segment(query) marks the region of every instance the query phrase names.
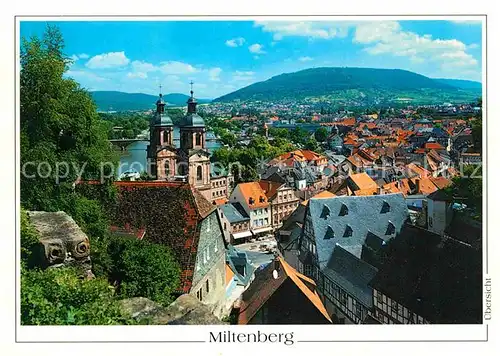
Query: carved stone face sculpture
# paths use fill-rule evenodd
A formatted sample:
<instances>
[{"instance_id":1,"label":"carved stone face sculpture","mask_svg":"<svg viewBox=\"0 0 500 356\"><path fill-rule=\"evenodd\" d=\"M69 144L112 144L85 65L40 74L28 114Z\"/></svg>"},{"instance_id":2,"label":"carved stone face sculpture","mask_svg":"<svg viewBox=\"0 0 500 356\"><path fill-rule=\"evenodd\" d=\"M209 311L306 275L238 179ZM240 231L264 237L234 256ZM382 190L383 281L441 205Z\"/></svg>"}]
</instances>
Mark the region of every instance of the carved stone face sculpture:
<instances>
[{"instance_id":1,"label":"carved stone face sculpture","mask_svg":"<svg viewBox=\"0 0 500 356\"><path fill-rule=\"evenodd\" d=\"M40 242L43 249L41 264L46 267L73 266L81 268L87 276L91 276L90 246L89 239L70 216L63 212L44 212L32 211L27 213L31 222L37 231L40 237Z\"/></svg>"}]
</instances>

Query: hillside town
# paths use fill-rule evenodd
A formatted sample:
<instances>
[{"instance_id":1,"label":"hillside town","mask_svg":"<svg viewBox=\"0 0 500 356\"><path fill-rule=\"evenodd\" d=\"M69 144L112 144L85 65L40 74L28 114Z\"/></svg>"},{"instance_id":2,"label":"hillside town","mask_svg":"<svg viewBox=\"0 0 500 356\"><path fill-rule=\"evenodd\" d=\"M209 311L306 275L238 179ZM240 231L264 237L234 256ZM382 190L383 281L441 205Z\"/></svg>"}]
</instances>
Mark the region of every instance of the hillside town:
<instances>
[{"instance_id":1,"label":"hillside town","mask_svg":"<svg viewBox=\"0 0 500 356\"><path fill-rule=\"evenodd\" d=\"M57 71L48 84L44 72L54 70L53 61L66 62L62 56L55 58L51 48L44 51L35 40L23 54L22 90L21 199L21 320L24 325L166 324L480 324L483 318L482 100L426 105L371 103L369 107L338 106L325 99L302 102L269 100L198 103L193 82L185 106L171 108L160 89L154 108L117 120L98 112L91 96ZM71 162L64 177L55 172L56 182L36 176L36 163L42 160L57 168L63 160ZM137 157L147 163L138 170L117 174L116 165L129 157ZM63 93L48 101L36 102L38 88L28 84L36 79L49 92L55 88ZM84 174L77 170L84 161ZM129 137L118 136L125 129Z\"/></svg>"},{"instance_id":2,"label":"hillside town","mask_svg":"<svg viewBox=\"0 0 500 356\"><path fill-rule=\"evenodd\" d=\"M210 171L210 154L206 148L206 124L197 111L197 103L192 90L185 116L180 126L181 145L177 149L170 138L173 126L160 95L156 111L151 116L149 158L154 161L151 179L115 182L120 194L113 233L132 238L160 240L181 257L181 281L179 293L193 295L219 318L229 317L236 324L318 323L351 324L375 323L386 324L478 323L481 319L481 268L482 226L472 211L450 188L464 165L481 167L480 147L475 147L470 120L445 117L414 119L415 109L410 108L382 119L376 114L335 118L315 114L312 124L283 123L276 115L266 121L238 116L219 120L242 122L243 131L234 133L242 146L248 145L262 127L265 139L271 141L273 128L303 127L312 137L318 128L327 128L328 135L317 153L302 147L267 160L258 170L258 180L243 182L231 172L216 174ZM178 239L166 218L185 221L187 234ZM472 115L471 105L461 105L449 111Z\"/></svg>"}]
</instances>

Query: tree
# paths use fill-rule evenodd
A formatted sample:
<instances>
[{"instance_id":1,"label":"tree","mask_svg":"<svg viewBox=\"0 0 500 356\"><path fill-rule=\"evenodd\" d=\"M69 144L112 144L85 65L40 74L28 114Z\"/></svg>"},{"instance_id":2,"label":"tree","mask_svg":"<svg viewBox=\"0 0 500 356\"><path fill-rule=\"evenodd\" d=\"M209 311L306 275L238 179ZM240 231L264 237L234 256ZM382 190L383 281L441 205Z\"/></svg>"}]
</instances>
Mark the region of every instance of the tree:
<instances>
[{"instance_id":1,"label":"tree","mask_svg":"<svg viewBox=\"0 0 500 356\"><path fill-rule=\"evenodd\" d=\"M325 142L328 136L328 131L325 127L321 127L316 130L314 135L315 139L319 142Z\"/></svg>"},{"instance_id":2,"label":"tree","mask_svg":"<svg viewBox=\"0 0 500 356\"><path fill-rule=\"evenodd\" d=\"M21 249L21 263L22 265L30 268L37 264L35 260L35 256L34 254L35 250L40 243L39 241L39 237L36 231L33 226L29 223L29 219L27 213L24 209L21 209L20 223L21 227L20 233Z\"/></svg>"},{"instance_id":3,"label":"tree","mask_svg":"<svg viewBox=\"0 0 500 356\"><path fill-rule=\"evenodd\" d=\"M308 150L315 151L315 152L319 150L318 142L313 138L310 138L306 143L304 147L304 148Z\"/></svg>"},{"instance_id":4,"label":"tree","mask_svg":"<svg viewBox=\"0 0 500 356\"><path fill-rule=\"evenodd\" d=\"M169 248L163 245L148 242L135 239L121 238L117 237L111 239L108 246L108 252L112 261L112 266L109 277L113 284L117 285L117 292L122 297L136 297L140 296L148 298L163 305L168 305L174 300L173 293L179 286L179 281L180 269Z\"/></svg>"},{"instance_id":5,"label":"tree","mask_svg":"<svg viewBox=\"0 0 500 356\"><path fill-rule=\"evenodd\" d=\"M70 268L50 268L44 271L35 269L31 270L21 268L21 325L99 325L134 324L132 320L122 314L118 303L114 296L114 291L105 279L99 278L91 280L84 280L80 278L75 270Z\"/></svg>"},{"instance_id":6,"label":"tree","mask_svg":"<svg viewBox=\"0 0 500 356\"><path fill-rule=\"evenodd\" d=\"M81 171L84 179L99 179L103 176L111 177L118 160L107 139L107 126L98 116L95 105L89 93L73 80L62 77L71 60L63 54L64 44L60 31L55 27L49 25L42 39L34 37L29 41L23 38L21 50L20 94L21 150L21 202L27 209L52 211L61 210L61 197L71 193L73 184Z\"/></svg>"},{"instance_id":7,"label":"tree","mask_svg":"<svg viewBox=\"0 0 500 356\"><path fill-rule=\"evenodd\" d=\"M476 170L479 166L471 165L467 165L463 167L463 174L460 176L452 179L452 185L445 189L448 194L452 195L457 202L464 203L472 214L471 217L477 220L481 221L482 217L482 200L483 196L482 191L482 170L480 169Z\"/></svg>"}]
</instances>

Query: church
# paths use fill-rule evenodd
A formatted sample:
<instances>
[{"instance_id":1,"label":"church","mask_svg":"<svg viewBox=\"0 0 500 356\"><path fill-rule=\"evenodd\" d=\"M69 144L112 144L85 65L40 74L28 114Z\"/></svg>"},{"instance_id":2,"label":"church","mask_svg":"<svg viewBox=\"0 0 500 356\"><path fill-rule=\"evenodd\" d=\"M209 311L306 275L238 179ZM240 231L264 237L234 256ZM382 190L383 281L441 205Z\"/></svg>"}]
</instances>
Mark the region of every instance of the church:
<instances>
[{"instance_id":1,"label":"church","mask_svg":"<svg viewBox=\"0 0 500 356\"><path fill-rule=\"evenodd\" d=\"M176 147L174 140L174 124L165 109L166 104L161 93L156 104L156 110L150 122L150 140L147 151L149 174L153 179L163 181L186 181L200 192L210 202L229 197L234 184L234 177L230 175L215 175L211 173L210 154L206 147L206 129L204 120L197 112L197 102L193 95L193 91L191 87L190 96L187 102L187 113L182 120L179 126L180 136L180 147Z\"/></svg>"}]
</instances>

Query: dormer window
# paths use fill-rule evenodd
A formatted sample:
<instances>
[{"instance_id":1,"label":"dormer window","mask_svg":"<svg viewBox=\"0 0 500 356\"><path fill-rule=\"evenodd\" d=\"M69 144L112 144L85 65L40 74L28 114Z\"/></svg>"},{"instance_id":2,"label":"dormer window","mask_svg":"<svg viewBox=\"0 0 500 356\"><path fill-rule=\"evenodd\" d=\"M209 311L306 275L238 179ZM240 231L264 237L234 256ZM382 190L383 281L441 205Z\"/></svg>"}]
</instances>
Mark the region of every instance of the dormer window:
<instances>
[{"instance_id":1,"label":"dormer window","mask_svg":"<svg viewBox=\"0 0 500 356\"><path fill-rule=\"evenodd\" d=\"M249 205L253 205L255 201L254 200L251 196L248 201L249 203Z\"/></svg>"},{"instance_id":2,"label":"dormer window","mask_svg":"<svg viewBox=\"0 0 500 356\"><path fill-rule=\"evenodd\" d=\"M384 200L381 211L382 214L387 213L390 211L390 205L385 201Z\"/></svg>"},{"instance_id":3,"label":"dormer window","mask_svg":"<svg viewBox=\"0 0 500 356\"><path fill-rule=\"evenodd\" d=\"M262 196L260 196L259 201L261 203L265 202L265 198Z\"/></svg>"},{"instance_id":4,"label":"dormer window","mask_svg":"<svg viewBox=\"0 0 500 356\"><path fill-rule=\"evenodd\" d=\"M395 233L395 228L394 224L390 221L389 221L386 232L386 235L391 235Z\"/></svg>"},{"instance_id":5,"label":"dormer window","mask_svg":"<svg viewBox=\"0 0 500 356\"><path fill-rule=\"evenodd\" d=\"M328 206L324 204L323 209L320 216L321 218L326 219L328 218L330 214L330 210Z\"/></svg>"},{"instance_id":6,"label":"dormer window","mask_svg":"<svg viewBox=\"0 0 500 356\"><path fill-rule=\"evenodd\" d=\"M344 204L342 204L339 214L339 216L343 216L348 215L348 211L349 213L348 207Z\"/></svg>"},{"instance_id":7,"label":"dormer window","mask_svg":"<svg viewBox=\"0 0 500 356\"><path fill-rule=\"evenodd\" d=\"M343 237L351 237L353 232L352 227L351 229L350 225L346 225L346 229L345 229Z\"/></svg>"},{"instance_id":8,"label":"dormer window","mask_svg":"<svg viewBox=\"0 0 500 356\"><path fill-rule=\"evenodd\" d=\"M334 233L333 229L330 225L327 227L327 231L326 231L324 239L330 239L334 238Z\"/></svg>"}]
</instances>

